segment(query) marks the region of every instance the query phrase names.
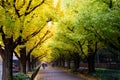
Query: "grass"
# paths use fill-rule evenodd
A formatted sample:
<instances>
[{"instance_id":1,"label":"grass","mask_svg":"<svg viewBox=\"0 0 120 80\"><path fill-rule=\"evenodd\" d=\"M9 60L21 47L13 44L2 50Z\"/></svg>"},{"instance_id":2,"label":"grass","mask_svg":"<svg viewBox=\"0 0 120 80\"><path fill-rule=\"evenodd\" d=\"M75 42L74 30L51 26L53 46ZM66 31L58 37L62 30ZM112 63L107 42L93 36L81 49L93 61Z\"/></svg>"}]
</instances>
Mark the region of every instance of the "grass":
<instances>
[{"instance_id":1,"label":"grass","mask_svg":"<svg viewBox=\"0 0 120 80\"><path fill-rule=\"evenodd\" d=\"M74 72L70 69L61 67L53 67L60 70L61 70L70 74L76 75L77 76L85 80L97 80L97 78L90 75L86 75L86 71L87 71L85 67L85 70L84 68L85 74L82 74L78 72Z\"/></svg>"},{"instance_id":2,"label":"grass","mask_svg":"<svg viewBox=\"0 0 120 80\"><path fill-rule=\"evenodd\" d=\"M115 70L103 68L96 68L96 73L88 74L88 69L86 68L81 68L79 72L74 73L69 69L63 68L59 68L59 69L69 73L72 73L86 80L120 80L120 70Z\"/></svg>"},{"instance_id":3,"label":"grass","mask_svg":"<svg viewBox=\"0 0 120 80\"><path fill-rule=\"evenodd\" d=\"M120 70L115 70L102 68L96 68L96 77L98 77L98 80L120 80Z\"/></svg>"}]
</instances>

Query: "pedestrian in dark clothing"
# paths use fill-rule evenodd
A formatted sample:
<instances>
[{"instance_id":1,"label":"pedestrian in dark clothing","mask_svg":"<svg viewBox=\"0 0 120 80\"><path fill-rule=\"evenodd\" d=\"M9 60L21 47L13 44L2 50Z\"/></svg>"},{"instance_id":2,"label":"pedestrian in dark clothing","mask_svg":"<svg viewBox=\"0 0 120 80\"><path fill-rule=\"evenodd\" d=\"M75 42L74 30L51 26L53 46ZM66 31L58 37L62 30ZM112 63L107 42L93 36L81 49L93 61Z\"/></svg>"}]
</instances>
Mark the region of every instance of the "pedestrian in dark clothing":
<instances>
[{"instance_id":1,"label":"pedestrian in dark clothing","mask_svg":"<svg viewBox=\"0 0 120 80\"><path fill-rule=\"evenodd\" d=\"M45 63L42 63L42 68L45 69Z\"/></svg>"}]
</instances>

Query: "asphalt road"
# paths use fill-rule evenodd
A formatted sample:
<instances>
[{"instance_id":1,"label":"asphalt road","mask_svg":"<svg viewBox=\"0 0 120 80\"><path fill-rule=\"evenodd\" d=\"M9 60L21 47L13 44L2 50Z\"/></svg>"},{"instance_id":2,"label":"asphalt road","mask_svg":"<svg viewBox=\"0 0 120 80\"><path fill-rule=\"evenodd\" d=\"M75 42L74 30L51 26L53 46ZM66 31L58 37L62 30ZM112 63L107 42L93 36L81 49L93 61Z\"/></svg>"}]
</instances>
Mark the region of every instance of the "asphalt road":
<instances>
[{"instance_id":1,"label":"asphalt road","mask_svg":"<svg viewBox=\"0 0 120 80\"><path fill-rule=\"evenodd\" d=\"M74 75L67 73L63 71L58 70L51 67L47 67L46 69L41 69L43 68L40 69L38 74L35 79L36 80L84 80Z\"/></svg>"}]
</instances>

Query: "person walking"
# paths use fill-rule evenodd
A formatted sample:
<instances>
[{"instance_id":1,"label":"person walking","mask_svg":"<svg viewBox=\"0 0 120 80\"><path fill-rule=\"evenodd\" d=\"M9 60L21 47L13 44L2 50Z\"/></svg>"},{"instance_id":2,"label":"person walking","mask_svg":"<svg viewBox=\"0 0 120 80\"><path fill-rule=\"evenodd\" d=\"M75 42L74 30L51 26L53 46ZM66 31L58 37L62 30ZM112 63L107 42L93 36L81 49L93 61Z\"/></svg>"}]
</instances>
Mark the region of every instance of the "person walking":
<instances>
[{"instance_id":1,"label":"person walking","mask_svg":"<svg viewBox=\"0 0 120 80\"><path fill-rule=\"evenodd\" d=\"M45 63L42 63L42 68L45 69Z\"/></svg>"}]
</instances>

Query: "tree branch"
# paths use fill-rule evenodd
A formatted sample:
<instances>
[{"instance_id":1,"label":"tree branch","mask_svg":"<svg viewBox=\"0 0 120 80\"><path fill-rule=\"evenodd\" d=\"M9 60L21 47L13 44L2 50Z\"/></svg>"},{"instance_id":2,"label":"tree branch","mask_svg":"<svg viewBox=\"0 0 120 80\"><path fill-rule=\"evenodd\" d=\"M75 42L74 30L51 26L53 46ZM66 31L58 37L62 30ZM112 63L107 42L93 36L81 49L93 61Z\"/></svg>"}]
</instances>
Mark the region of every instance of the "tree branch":
<instances>
[{"instance_id":1,"label":"tree branch","mask_svg":"<svg viewBox=\"0 0 120 80\"><path fill-rule=\"evenodd\" d=\"M23 3L20 7L19 9L23 8L23 7L25 4L25 0L21 0L23 1Z\"/></svg>"},{"instance_id":2,"label":"tree branch","mask_svg":"<svg viewBox=\"0 0 120 80\"><path fill-rule=\"evenodd\" d=\"M21 45L25 43L30 39L36 35L40 32L41 32L41 31L45 26L47 24L43 25L39 30L37 30L31 34L26 37L26 38L22 40L22 37L20 36L15 40L14 45L15 43L14 47L18 46L16 45ZM22 35L22 31L20 31L21 33Z\"/></svg>"},{"instance_id":3,"label":"tree branch","mask_svg":"<svg viewBox=\"0 0 120 80\"><path fill-rule=\"evenodd\" d=\"M30 0L28 5L26 9L26 11L29 10L30 6L32 2L32 0Z\"/></svg>"},{"instance_id":4,"label":"tree branch","mask_svg":"<svg viewBox=\"0 0 120 80\"><path fill-rule=\"evenodd\" d=\"M19 19L21 17L19 13L19 11L16 7L15 5L16 1L17 0L14 0L13 3L14 8L16 13Z\"/></svg>"},{"instance_id":5,"label":"tree branch","mask_svg":"<svg viewBox=\"0 0 120 80\"><path fill-rule=\"evenodd\" d=\"M21 43L22 37L20 36L15 40L14 44L13 48L14 46L14 48L18 46L17 45Z\"/></svg>"},{"instance_id":6,"label":"tree branch","mask_svg":"<svg viewBox=\"0 0 120 80\"><path fill-rule=\"evenodd\" d=\"M28 12L27 11L29 10L32 0L30 0L26 10L25 15L26 16L36 9L37 8L43 4L45 0L41 0L43 1L37 5Z\"/></svg>"},{"instance_id":7,"label":"tree branch","mask_svg":"<svg viewBox=\"0 0 120 80\"><path fill-rule=\"evenodd\" d=\"M20 60L20 58L16 52L14 51L15 56Z\"/></svg>"},{"instance_id":8,"label":"tree branch","mask_svg":"<svg viewBox=\"0 0 120 80\"><path fill-rule=\"evenodd\" d=\"M40 41L28 52L27 57L28 59L30 55L35 48L37 48L38 45L40 45L45 41L44 38L45 38L48 33L49 35L49 31L45 31L47 32L42 36L44 37L40 38ZM42 41L43 39L44 41Z\"/></svg>"},{"instance_id":9,"label":"tree branch","mask_svg":"<svg viewBox=\"0 0 120 80\"><path fill-rule=\"evenodd\" d=\"M31 38L38 34L40 31L41 33L41 31L45 26L47 24L43 25L39 30L37 30L31 34L26 37L26 39L22 39L24 40L20 43L24 42L23 43L27 41Z\"/></svg>"},{"instance_id":10,"label":"tree branch","mask_svg":"<svg viewBox=\"0 0 120 80\"><path fill-rule=\"evenodd\" d=\"M74 27L70 28L71 27L67 27L68 29L69 30L74 33Z\"/></svg>"},{"instance_id":11,"label":"tree branch","mask_svg":"<svg viewBox=\"0 0 120 80\"><path fill-rule=\"evenodd\" d=\"M52 34L50 35L47 37L48 36L43 36L46 38L42 38L44 39L40 42L43 43L47 40L53 36ZM48 30L45 35L47 35L51 32L49 30Z\"/></svg>"},{"instance_id":12,"label":"tree branch","mask_svg":"<svg viewBox=\"0 0 120 80\"><path fill-rule=\"evenodd\" d=\"M96 40L95 45L95 49L94 53L96 54L98 49L98 42Z\"/></svg>"},{"instance_id":13,"label":"tree branch","mask_svg":"<svg viewBox=\"0 0 120 80\"><path fill-rule=\"evenodd\" d=\"M0 32L2 35L2 39L4 43L6 43L5 40L6 42L5 34L3 30L3 26L0 27Z\"/></svg>"},{"instance_id":14,"label":"tree branch","mask_svg":"<svg viewBox=\"0 0 120 80\"><path fill-rule=\"evenodd\" d=\"M80 41L78 41L79 46L82 53L86 58L88 56L86 55L85 54L82 47L84 45L85 41L84 41L82 45Z\"/></svg>"},{"instance_id":15,"label":"tree branch","mask_svg":"<svg viewBox=\"0 0 120 80\"><path fill-rule=\"evenodd\" d=\"M113 4L112 0L110 0L109 5L110 10L113 6Z\"/></svg>"},{"instance_id":16,"label":"tree branch","mask_svg":"<svg viewBox=\"0 0 120 80\"><path fill-rule=\"evenodd\" d=\"M90 26L94 29L95 35L100 41L102 41L104 40L102 37L93 26Z\"/></svg>"},{"instance_id":17,"label":"tree branch","mask_svg":"<svg viewBox=\"0 0 120 80\"><path fill-rule=\"evenodd\" d=\"M5 1L3 0L1 0L1 5L4 9L5 7Z\"/></svg>"}]
</instances>

